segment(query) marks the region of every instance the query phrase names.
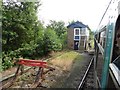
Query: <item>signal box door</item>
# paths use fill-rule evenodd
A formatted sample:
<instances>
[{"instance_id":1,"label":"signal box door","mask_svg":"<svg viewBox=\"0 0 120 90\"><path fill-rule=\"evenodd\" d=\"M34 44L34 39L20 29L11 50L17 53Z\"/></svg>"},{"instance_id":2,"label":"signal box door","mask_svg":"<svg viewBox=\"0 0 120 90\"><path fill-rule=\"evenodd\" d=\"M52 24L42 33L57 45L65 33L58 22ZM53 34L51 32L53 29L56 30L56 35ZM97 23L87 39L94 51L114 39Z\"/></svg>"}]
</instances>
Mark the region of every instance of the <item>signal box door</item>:
<instances>
[{"instance_id":1,"label":"signal box door","mask_svg":"<svg viewBox=\"0 0 120 90\"><path fill-rule=\"evenodd\" d=\"M79 41L74 41L74 50L78 50Z\"/></svg>"}]
</instances>

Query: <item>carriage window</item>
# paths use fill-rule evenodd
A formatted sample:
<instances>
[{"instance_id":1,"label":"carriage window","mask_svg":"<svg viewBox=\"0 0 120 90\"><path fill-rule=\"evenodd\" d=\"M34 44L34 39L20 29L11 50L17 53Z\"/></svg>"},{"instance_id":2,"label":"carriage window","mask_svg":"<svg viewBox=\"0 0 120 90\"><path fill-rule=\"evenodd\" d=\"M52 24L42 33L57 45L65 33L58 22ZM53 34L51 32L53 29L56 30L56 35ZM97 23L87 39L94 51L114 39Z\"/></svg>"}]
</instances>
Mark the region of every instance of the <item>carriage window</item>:
<instances>
[{"instance_id":1,"label":"carriage window","mask_svg":"<svg viewBox=\"0 0 120 90\"><path fill-rule=\"evenodd\" d=\"M120 69L120 54L115 60L115 61L112 62L118 67L119 71Z\"/></svg>"},{"instance_id":2,"label":"carriage window","mask_svg":"<svg viewBox=\"0 0 120 90\"><path fill-rule=\"evenodd\" d=\"M102 31L104 32L101 32L100 39L100 43L103 48L105 48L105 44L106 36L106 31Z\"/></svg>"},{"instance_id":3,"label":"carriage window","mask_svg":"<svg viewBox=\"0 0 120 90\"><path fill-rule=\"evenodd\" d=\"M117 30L116 39L116 48L117 46L116 53L117 54L116 57L117 57L113 62L118 68L120 71L120 27L118 31Z\"/></svg>"},{"instance_id":4,"label":"carriage window","mask_svg":"<svg viewBox=\"0 0 120 90\"><path fill-rule=\"evenodd\" d=\"M113 51L112 61L114 61L119 55L120 57L120 28L119 28L116 33L116 38L114 42L114 46Z\"/></svg>"},{"instance_id":5,"label":"carriage window","mask_svg":"<svg viewBox=\"0 0 120 90\"><path fill-rule=\"evenodd\" d=\"M119 31L116 36L117 45L119 48L120 50L120 31ZM119 50L119 52L120 52L120 51Z\"/></svg>"}]
</instances>

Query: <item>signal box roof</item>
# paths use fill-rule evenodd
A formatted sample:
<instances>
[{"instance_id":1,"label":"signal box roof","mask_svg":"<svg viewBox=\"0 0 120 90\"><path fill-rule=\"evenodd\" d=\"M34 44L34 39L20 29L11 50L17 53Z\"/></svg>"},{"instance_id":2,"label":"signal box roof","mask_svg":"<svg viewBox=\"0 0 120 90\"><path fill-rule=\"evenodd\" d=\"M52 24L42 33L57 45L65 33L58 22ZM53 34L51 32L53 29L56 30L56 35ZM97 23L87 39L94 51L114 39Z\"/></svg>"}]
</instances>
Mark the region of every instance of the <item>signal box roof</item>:
<instances>
[{"instance_id":1,"label":"signal box roof","mask_svg":"<svg viewBox=\"0 0 120 90\"><path fill-rule=\"evenodd\" d=\"M75 22L74 22L68 25L67 28L86 28L87 27L88 29L88 26L83 24L82 22L77 21Z\"/></svg>"}]
</instances>

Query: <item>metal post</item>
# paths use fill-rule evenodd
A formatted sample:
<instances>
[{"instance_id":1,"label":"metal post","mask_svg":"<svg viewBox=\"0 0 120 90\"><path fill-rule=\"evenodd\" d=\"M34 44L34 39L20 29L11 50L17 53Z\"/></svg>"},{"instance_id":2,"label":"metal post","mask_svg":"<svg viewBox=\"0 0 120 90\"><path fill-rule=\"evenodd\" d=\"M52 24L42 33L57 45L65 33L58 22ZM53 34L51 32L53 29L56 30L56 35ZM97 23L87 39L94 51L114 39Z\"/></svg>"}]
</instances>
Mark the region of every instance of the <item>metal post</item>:
<instances>
[{"instance_id":1,"label":"metal post","mask_svg":"<svg viewBox=\"0 0 120 90\"><path fill-rule=\"evenodd\" d=\"M109 70L108 72L109 68L109 64L111 59L112 52L113 42L113 24L110 24L107 29L107 37L105 49L104 58L104 65L103 69L102 76L101 86L102 90L106 90L105 89L107 86L108 80L108 76Z\"/></svg>"},{"instance_id":2,"label":"metal post","mask_svg":"<svg viewBox=\"0 0 120 90\"><path fill-rule=\"evenodd\" d=\"M95 41L96 47L95 45L96 49L95 47L96 50L95 51L94 64L94 78L95 88L98 88L97 77L97 72L96 67L97 69L97 63L99 51L99 48L96 42ZM100 32L97 37L96 37L98 41L99 44L100 40Z\"/></svg>"}]
</instances>

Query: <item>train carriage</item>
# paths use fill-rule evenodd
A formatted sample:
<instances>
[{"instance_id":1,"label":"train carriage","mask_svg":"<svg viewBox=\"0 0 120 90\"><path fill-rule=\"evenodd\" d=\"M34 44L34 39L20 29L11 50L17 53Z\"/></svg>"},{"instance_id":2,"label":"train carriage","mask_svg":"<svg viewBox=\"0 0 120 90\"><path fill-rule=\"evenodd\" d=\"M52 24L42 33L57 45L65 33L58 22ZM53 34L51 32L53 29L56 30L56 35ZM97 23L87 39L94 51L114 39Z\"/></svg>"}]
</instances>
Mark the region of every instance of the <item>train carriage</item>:
<instances>
[{"instance_id":1,"label":"train carriage","mask_svg":"<svg viewBox=\"0 0 120 90\"><path fill-rule=\"evenodd\" d=\"M120 0L111 0L100 22L97 31L95 33L95 40L94 38L95 44L95 49L94 66L95 84L96 89L97 88L101 88L104 89L109 88L120 89Z\"/></svg>"}]
</instances>

